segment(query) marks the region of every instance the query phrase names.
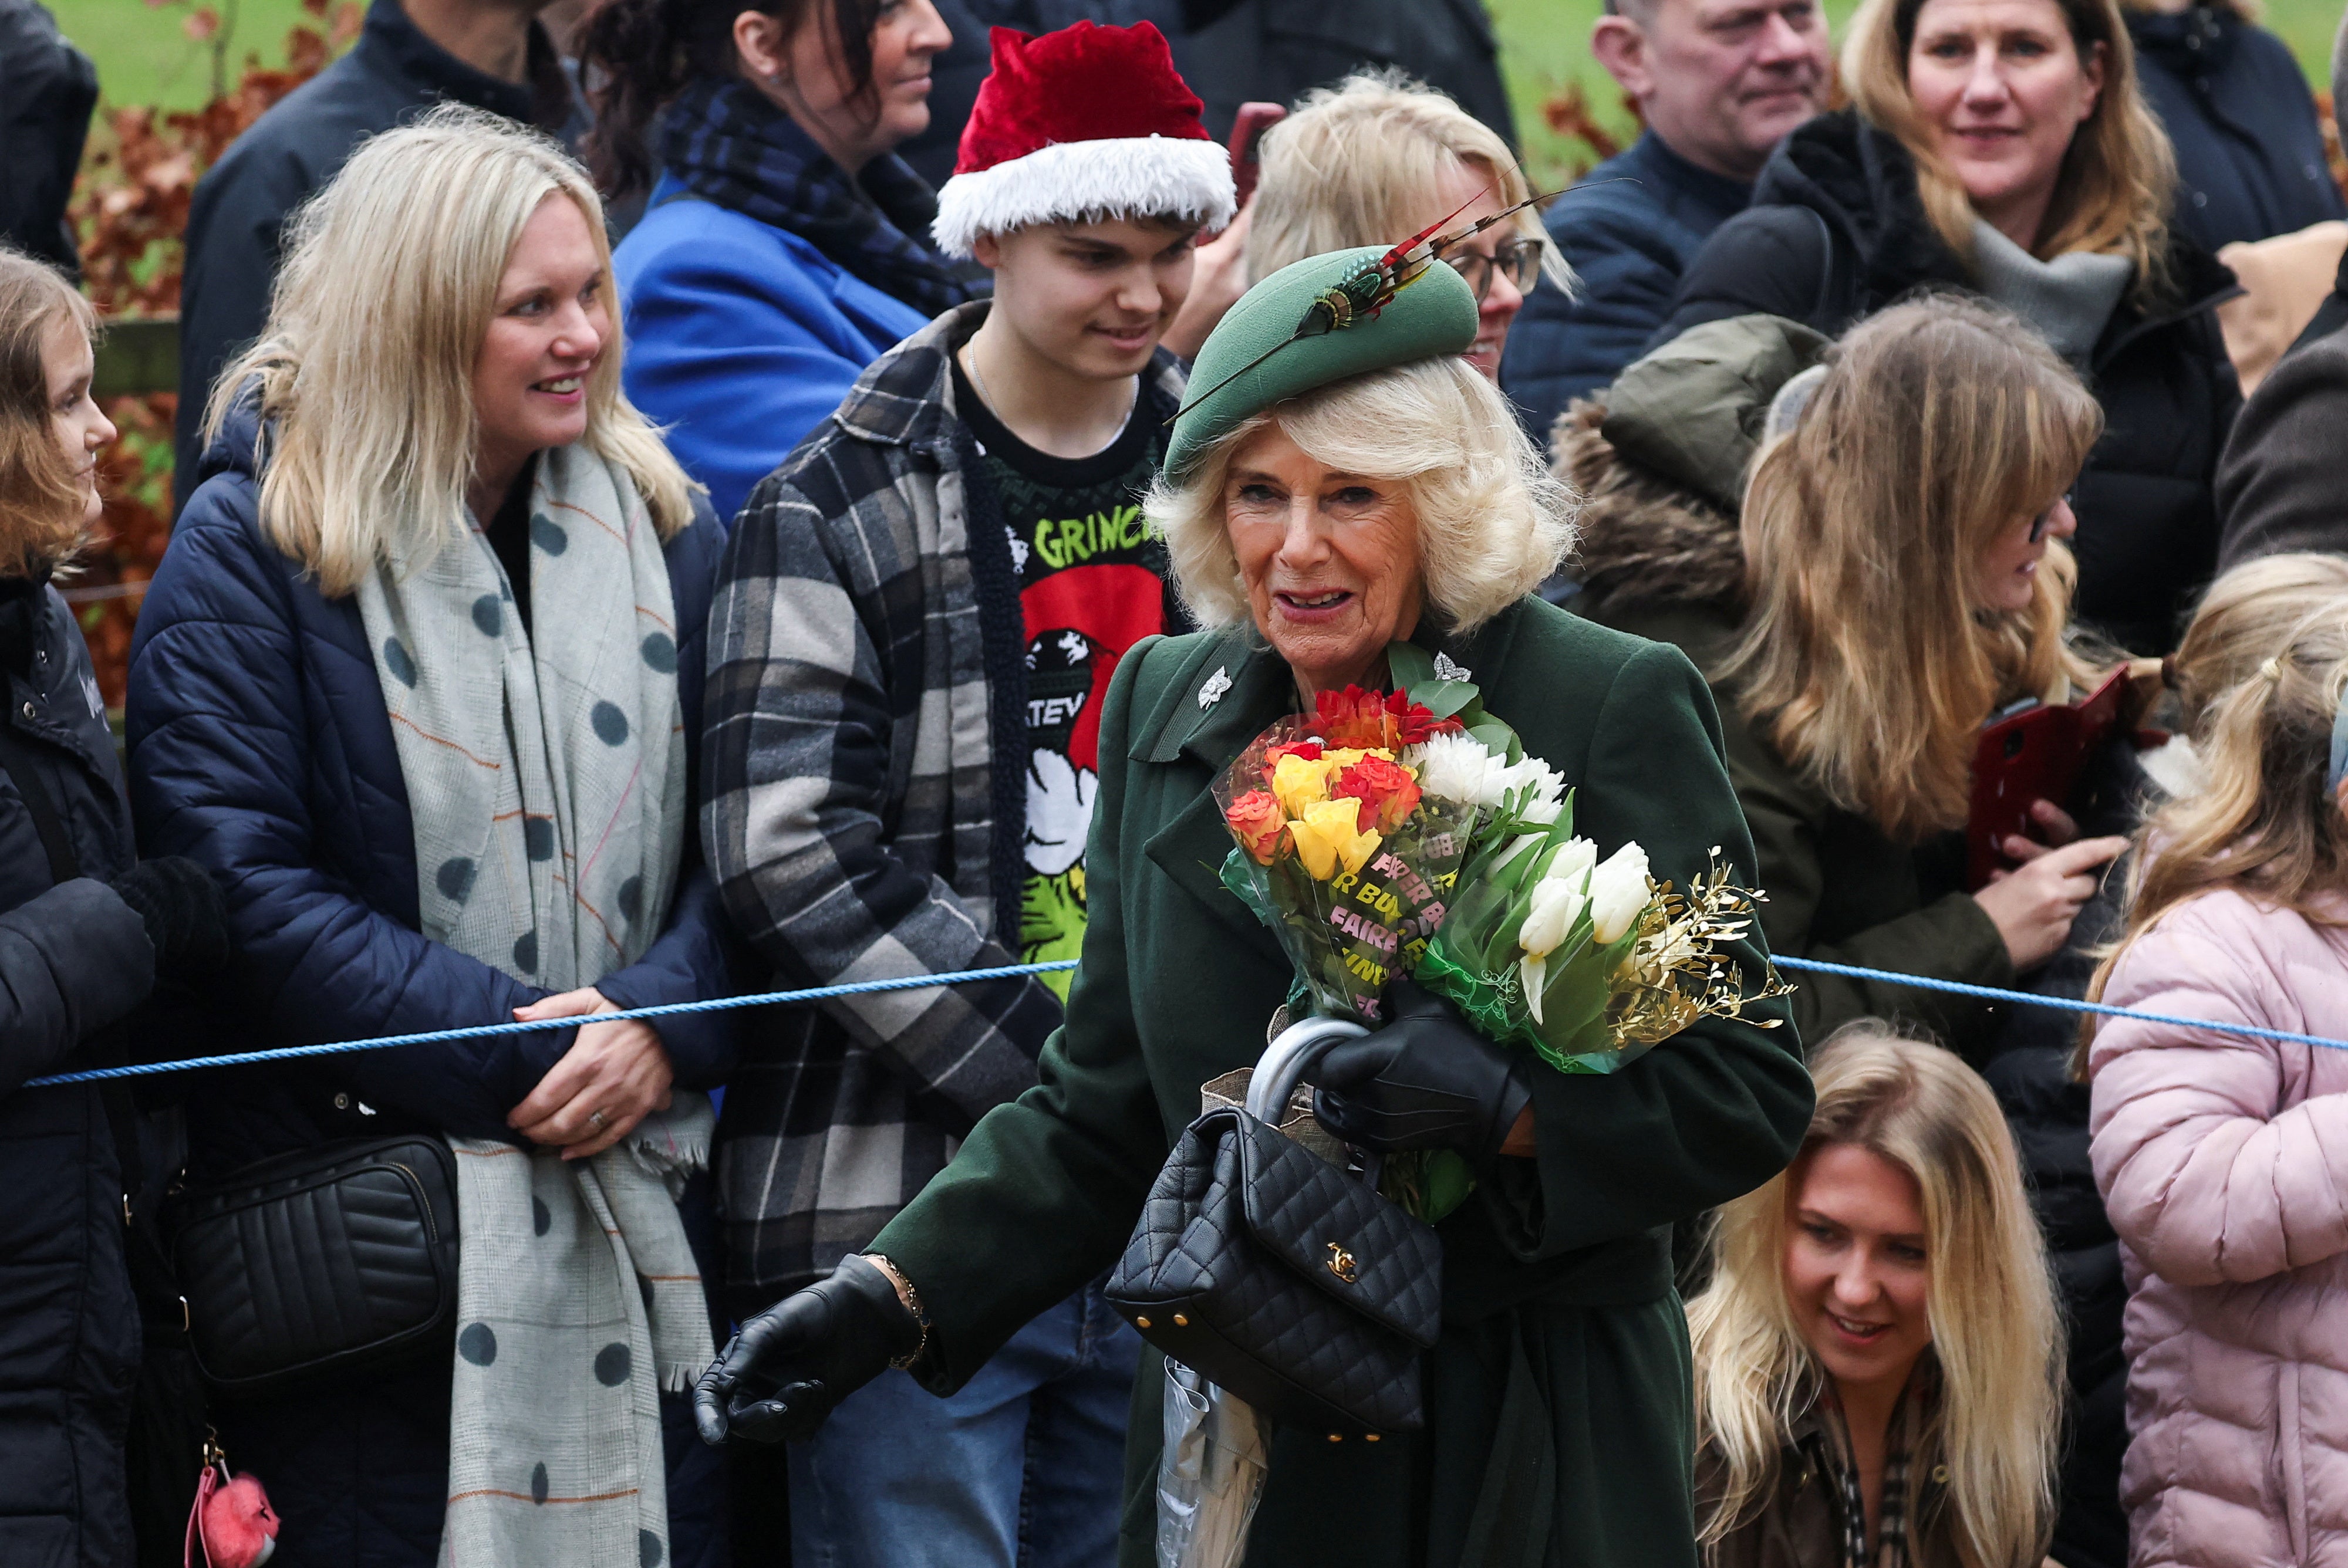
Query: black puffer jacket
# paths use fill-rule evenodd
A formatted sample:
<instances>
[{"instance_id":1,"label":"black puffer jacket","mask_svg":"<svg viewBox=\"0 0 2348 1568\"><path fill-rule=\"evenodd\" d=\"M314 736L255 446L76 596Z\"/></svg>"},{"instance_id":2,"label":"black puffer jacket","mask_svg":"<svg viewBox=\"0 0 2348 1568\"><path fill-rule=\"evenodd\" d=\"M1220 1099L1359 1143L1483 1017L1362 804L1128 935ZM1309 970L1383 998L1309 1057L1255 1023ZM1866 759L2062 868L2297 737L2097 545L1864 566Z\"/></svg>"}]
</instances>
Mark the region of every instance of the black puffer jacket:
<instances>
[{"instance_id":1,"label":"black puffer jacket","mask_svg":"<svg viewBox=\"0 0 2348 1568\"><path fill-rule=\"evenodd\" d=\"M132 865L131 828L110 738L84 643L68 609L53 589L0 582L0 717L60 818L82 876L54 886L42 840L13 776L0 783L0 1561L16 1568L115 1568L132 1560L122 1449L140 1345L139 1323L124 1260L123 1204L115 1149L100 1093L90 1087L21 1089L25 1080L78 1065L77 1051L141 1004L151 988L155 955L140 917L103 883Z\"/></svg>"},{"instance_id":2,"label":"black puffer jacket","mask_svg":"<svg viewBox=\"0 0 2348 1568\"><path fill-rule=\"evenodd\" d=\"M2173 232L2168 255L2172 301L2148 312L2131 295L2114 311L2085 368L2108 425L2082 474L2075 501L2080 586L2075 613L2134 652L2158 653L2173 649L2190 603L2215 569L2217 534L2212 489L2217 461L2241 400L2215 318L2215 306L2238 292L2232 274L2192 241ZM1921 287L1970 287L1968 268L1931 227L1921 202L1912 159L1895 138L1847 111L1818 117L1790 134L1763 171L1750 208L1718 229L1684 275L1673 312L1650 347L1702 322L1763 311L1833 333Z\"/></svg>"}]
</instances>

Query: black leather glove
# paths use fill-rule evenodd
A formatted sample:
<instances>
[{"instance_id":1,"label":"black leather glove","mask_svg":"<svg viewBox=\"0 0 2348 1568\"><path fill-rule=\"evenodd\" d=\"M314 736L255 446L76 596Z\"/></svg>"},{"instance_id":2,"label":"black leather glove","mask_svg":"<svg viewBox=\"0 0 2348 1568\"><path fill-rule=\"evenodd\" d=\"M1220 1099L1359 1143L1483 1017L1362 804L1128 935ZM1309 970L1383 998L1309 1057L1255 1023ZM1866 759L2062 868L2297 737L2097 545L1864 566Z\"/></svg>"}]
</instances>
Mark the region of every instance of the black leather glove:
<instances>
[{"instance_id":1,"label":"black leather glove","mask_svg":"<svg viewBox=\"0 0 2348 1568\"><path fill-rule=\"evenodd\" d=\"M232 948L224 900L215 882L202 867L186 857L170 856L142 861L108 885L140 917L154 949L157 981L195 982L215 974L228 962Z\"/></svg>"},{"instance_id":2,"label":"black leather glove","mask_svg":"<svg viewBox=\"0 0 2348 1568\"><path fill-rule=\"evenodd\" d=\"M1314 1115L1328 1131L1346 1142L1382 1154L1446 1147L1458 1152L1479 1170L1497 1157L1510 1130L1531 1099L1528 1059L1483 1039L1448 1004L1406 979L1397 980L1385 997L1392 1022L1367 1036L1332 1047L1317 1063Z\"/></svg>"},{"instance_id":3,"label":"black leather glove","mask_svg":"<svg viewBox=\"0 0 2348 1568\"><path fill-rule=\"evenodd\" d=\"M921 1345L922 1326L901 1302L891 1283L877 1266L861 1255L850 1255L829 1278L797 1292L745 1323L697 1383L694 1398L695 1425L705 1443L719 1445L733 1432L757 1442L811 1439L835 1405Z\"/></svg>"}]
</instances>

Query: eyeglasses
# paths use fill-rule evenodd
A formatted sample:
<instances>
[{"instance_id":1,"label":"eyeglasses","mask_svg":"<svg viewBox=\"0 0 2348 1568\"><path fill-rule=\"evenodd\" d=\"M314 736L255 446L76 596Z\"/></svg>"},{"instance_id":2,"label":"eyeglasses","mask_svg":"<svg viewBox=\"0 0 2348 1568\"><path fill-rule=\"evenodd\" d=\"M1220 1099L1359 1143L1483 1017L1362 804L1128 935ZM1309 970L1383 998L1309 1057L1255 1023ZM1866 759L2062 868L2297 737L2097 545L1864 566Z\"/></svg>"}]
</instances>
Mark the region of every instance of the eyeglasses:
<instances>
[{"instance_id":1,"label":"eyeglasses","mask_svg":"<svg viewBox=\"0 0 2348 1568\"><path fill-rule=\"evenodd\" d=\"M2034 546L2044 541L2052 528L2054 513L2058 507L2075 508L2076 490L2075 487L2065 492L2055 504L2038 514L2032 521L2028 541Z\"/></svg>"},{"instance_id":2,"label":"eyeglasses","mask_svg":"<svg viewBox=\"0 0 2348 1568\"><path fill-rule=\"evenodd\" d=\"M1543 247L1541 241L1525 237L1497 245L1493 255L1468 251L1444 258L1470 286L1479 305L1488 293L1496 272L1505 275L1519 292L1530 291L1540 273Z\"/></svg>"}]
</instances>

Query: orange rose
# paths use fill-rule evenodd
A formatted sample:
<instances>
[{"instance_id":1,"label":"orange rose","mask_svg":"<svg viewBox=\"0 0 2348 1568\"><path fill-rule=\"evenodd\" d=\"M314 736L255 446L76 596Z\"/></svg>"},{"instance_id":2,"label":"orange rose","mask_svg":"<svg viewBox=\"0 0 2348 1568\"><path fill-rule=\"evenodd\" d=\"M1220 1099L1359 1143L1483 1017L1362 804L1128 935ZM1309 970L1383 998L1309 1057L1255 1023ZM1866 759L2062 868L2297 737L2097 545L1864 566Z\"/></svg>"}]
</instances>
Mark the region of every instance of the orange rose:
<instances>
[{"instance_id":1,"label":"orange rose","mask_svg":"<svg viewBox=\"0 0 2348 1568\"><path fill-rule=\"evenodd\" d=\"M1278 857L1286 830L1286 816L1279 803L1269 791L1258 789L1236 797L1226 813L1226 823L1243 849L1260 864L1270 866Z\"/></svg>"},{"instance_id":2,"label":"orange rose","mask_svg":"<svg viewBox=\"0 0 2348 1568\"><path fill-rule=\"evenodd\" d=\"M1410 770L1381 756L1368 755L1341 771L1330 792L1332 798L1350 797L1362 801L1365 817L1380 832L1391 835L1404 824L1419 803L1422 792Z\"/></svg>"}]
</instances>

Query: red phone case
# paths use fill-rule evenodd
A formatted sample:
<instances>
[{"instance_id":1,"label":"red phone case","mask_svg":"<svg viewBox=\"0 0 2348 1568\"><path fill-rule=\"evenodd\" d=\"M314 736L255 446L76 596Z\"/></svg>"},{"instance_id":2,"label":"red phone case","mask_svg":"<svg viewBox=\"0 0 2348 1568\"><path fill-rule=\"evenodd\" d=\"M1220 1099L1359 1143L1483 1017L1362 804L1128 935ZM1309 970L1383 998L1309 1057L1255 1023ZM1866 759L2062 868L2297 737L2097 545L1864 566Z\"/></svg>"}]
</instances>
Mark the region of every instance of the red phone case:
<instances>
[{"instance_id":1,"label":"red phone case","mask_svg":"<svg viewBox=\"0 0 2348 1568\"><path fill-rule=\"evenodd\" d=\"M2127 672L2124 665L2079 702L2052 706L2038 704L1984 725L1977 748L1968 822L1968 886L1977 890L2009 862L1995 846L2009 835L2033 836L2030 804L2042 798L2065 807L2092 753L2118 731Z\"/></svg>"},{"instance_id":2,"label":"red phone case","mask_svg":"<svg viewBox=\"0 0 2348 1568\"><path fill-rule=\"evenodd\" d=\"M1236 207L1245 207L1254 190L1260 169L1255 144L1265 128L1287 117L1287 108L1277 103L1251 101L1241 104L1236 113L1228 148L1236 190Z\"/></svg>"}]
</instances>

